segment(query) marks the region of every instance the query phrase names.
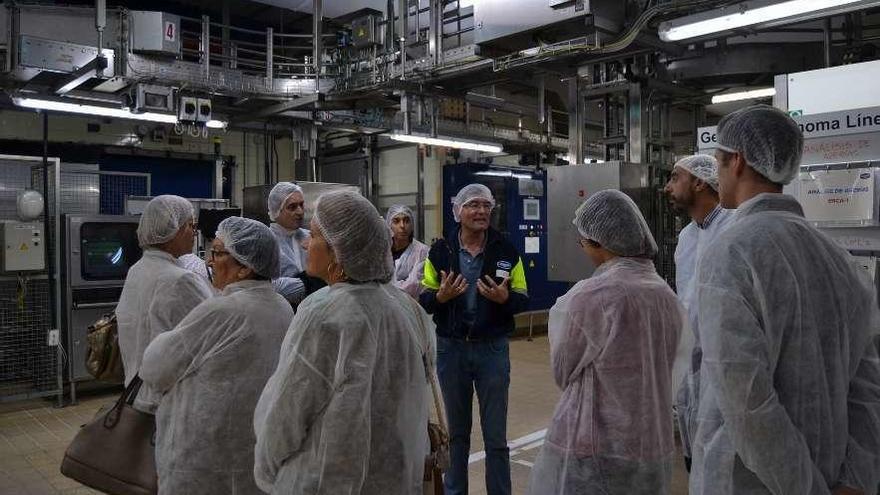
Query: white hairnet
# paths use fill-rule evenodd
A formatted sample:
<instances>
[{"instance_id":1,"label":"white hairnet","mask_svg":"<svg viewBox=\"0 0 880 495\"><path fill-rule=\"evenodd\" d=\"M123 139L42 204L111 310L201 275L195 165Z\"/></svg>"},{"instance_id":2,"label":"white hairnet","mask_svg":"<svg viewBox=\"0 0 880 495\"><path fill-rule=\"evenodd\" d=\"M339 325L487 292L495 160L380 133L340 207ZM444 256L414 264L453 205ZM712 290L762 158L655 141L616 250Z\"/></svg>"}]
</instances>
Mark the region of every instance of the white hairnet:
<instances>
[{"instance_id":1,"label":"white hairnet","mask_svg":"<svg viewBox=\"0 0 880 495\"><path fill-rule=\"evenodd\" d=\"M267 226L255 220L232 216L222 221L217 227L217 236L223 243L226 249L235 260L254 271L258 275L268 278L274 278L278 276L279 268L279 251L276 239Z\"/></svg>"},{"instance_id":2,"label":"white hairnet","mask_svg":"<svg viewBox=\"0 0 880 495\"><path fill-rule=\"evenodd\" d=\"M141 247L154 246L171 241L176 235L180 228L190 221L194 219L194 207L187 199L173 195L160 195L148 202L139 220L137 231L138 240Z\"/></svg>"},{"instance_id":3,"label":"white hairnet","mask_svg":"<svg viewBox=\"0 0 880 495\"><path fill-rule=\"evenodd\" d=\"M464 186L453 199L453 215L456 222L460 222L460 211L463 206L472 201L479 199L489 201L493 209L496 203L490 190L484 185L475 183Z\"/></svg>"},{"instance_id":4,"label":"white hairnet","mask_svg":"<svg viewBox=\"0 0 880 495\"><path fill-rule=\"evenodd\" d=\"M718 179L717 162L715 158L709 155L699 154L682 158L673 165L688 172L695 177L707 183L713 190L718 191L719 186Z\"/></svg>"},{"instance_id":5,"label":"white hairnet","mask_svg":"<svg viewBox=\"0 0 880 495\"><path fill-rule=\"evenodd\" d=\"M803 135L796 123L786 113L767 105L756 105L741 109L722 118L717 127L718 148L724 151L741 153L747 164L757 172L772 182L778 184L788 184L797 175L803 151Z\"/></svg>"},{"instance_id":6,"label":"white hairnet","mask_svg":"<svg viewBox=\"0 0 880 495\"><path fill-rule=\"evenodd\" d=\"M657 245L644 218L634 201L628 195L616 190L603 190L592 195L576 210L573 222L582 236L599 244L606 249L620 256L629 257L653 257L657 252Z\"/></svg>"},{"instance_id":7,"label":"white hairnet","mask_svg":"<svg viewBox=\"0 0 880 495\"><path fill-rule=\"evenodd\" d=\"M267 202L268 212L271 221L275 221L286 201L291 195L298 192L302 194L303 192L302 188L298 185L290 182L278 182L270 192Z\"/></svg>"},{"instance_id":8,"label":"white hairnet","mask_svg":"<svg viewBox=\"0 0 880 495\"><path fill-rule=\"evenodd\" d=\"M317 201L313 218L321 232L334 252L345 273L350 280L361 282L377 281L386 282L390 280L393 273L393 262L391 254L391 238L390 231L374 206L360 194L350 191L337 191L324 194Z\"/></svg>"},{"instance_id":9,"label":"white hairnet","mask_svg":"<svg viewBox=\"0 0 880 495\"><path fill-rule=\"evenodd\" d=\"M414 215L412 211L408 206L400 204L395 204L390 207L386 213L385 219L386 223L389 227L391 226L394 218L400 215L404 215L410 218L410 222L414 224Z\"/></svg>"}]
</instances>

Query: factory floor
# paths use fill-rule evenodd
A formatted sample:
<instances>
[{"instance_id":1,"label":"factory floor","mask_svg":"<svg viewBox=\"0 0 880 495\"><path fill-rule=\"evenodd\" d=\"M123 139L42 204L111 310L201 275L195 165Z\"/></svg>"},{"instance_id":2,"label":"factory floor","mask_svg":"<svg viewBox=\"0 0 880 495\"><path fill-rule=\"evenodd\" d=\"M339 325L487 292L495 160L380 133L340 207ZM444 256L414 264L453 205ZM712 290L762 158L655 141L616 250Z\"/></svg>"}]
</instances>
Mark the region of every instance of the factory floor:
<instances>
[{"instance_id":1,"label":"factory floor","mask_svg":"<svg viewBox=\"0 0 880 495\"><path fill-rule=\"evenodd\" d=\"M78 405L57 409L51 400L40 400L0 405L0 495L94 494L98 493L62 476L59 469L65 448L80 426L92 418L101 406L114 400L117 392L83 392ZM532 342L524 338L511 341L511 380L508 435L511 446L511 468L514 494L526 494L531 467L543 441L543 431L547 426L559 395L553 382L549 367L549 344L546 336L536 336ZM470 471L470 494L485 494L483 450L477 412L475 408ZM681 463L676 463L673 479L672 495L687 495L687 476Z\"/></svg>"}]
</instances>

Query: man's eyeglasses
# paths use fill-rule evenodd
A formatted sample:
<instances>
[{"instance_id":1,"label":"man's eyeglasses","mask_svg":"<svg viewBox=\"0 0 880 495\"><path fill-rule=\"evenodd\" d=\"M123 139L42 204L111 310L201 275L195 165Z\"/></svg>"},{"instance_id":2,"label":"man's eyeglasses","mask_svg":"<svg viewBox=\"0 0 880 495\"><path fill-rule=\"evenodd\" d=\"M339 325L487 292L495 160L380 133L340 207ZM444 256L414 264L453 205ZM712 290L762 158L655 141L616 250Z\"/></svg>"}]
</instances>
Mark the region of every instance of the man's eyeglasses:
<instances>
[{"instance_id":1,"label":"man's eyeglasses","mask_svg":"<svg viewBox=\"0 0 880 495\"><path fill-rule=\"evenodd\" d=\"M482 210L491 211L493 207L492 207L491 203L481 202L472 202L464 204L463 208L472 211Z\"/></svg>"}]
</instances>

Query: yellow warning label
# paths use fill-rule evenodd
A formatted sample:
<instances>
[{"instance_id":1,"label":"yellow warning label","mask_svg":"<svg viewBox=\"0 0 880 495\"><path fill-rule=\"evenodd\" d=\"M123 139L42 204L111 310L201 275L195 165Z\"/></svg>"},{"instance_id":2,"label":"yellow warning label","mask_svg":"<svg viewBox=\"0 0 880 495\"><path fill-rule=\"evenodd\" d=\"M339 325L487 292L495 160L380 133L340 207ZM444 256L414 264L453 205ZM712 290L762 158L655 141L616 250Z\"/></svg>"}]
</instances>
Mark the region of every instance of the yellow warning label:
<instances>
[{"instance_id":1,"label":"yellow warning label","mask_svg":"<svg viewBox=\"0 0 880 495\"><path fill-rule=\"evenodd\" d=\"M29 249L27 244L26 243L22 243L20 249L22 251L27 251Z\"/></svg>"},{"instance_id":2,"label":"yellow warning label","mask_svg":"<svg viewBox=\"0 0 880 495\"><path fill-rule=\"evenodd\" d=\"M365 35L365 32L362 28L360 31L359 29L358 36L361 37Z\"/></svg>"}]
</instances>

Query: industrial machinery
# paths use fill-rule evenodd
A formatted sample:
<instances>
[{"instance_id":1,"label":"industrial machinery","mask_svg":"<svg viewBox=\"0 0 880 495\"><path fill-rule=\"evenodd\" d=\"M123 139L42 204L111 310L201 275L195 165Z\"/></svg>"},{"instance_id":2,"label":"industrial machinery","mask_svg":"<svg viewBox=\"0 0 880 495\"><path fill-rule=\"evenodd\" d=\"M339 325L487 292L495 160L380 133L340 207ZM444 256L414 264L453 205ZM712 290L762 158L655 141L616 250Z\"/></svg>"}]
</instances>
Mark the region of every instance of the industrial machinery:
<instances>
[{"instance_id":1,"label":"industrial machinery","mask_svg":"<svg viewBox=\"0 0 880 495\"><path fill-rule=\"evenodd\" d=\"M109 215L63 215L62 250L62 326L68 354L68 378L70 382L71 402L76 403L76 386L78 382L93 379L84 366L87 347L87 328L103 315L115 311L129 268L140 259L142 252L137 239L138 217Z\"/></svg>"},{"instance_id":2,"label":"industrial machinery","mask_svg":"<svg viewBox=\"0 0 880 495\"><path fill-rule=\"evenodd\" d=\"M549 225L549 265L548 276L550 280L576 282L590 276L595 269L578 244L579 235L572 221L576 208L591 195L601 190L612 189L620 190L633 198L645 217L658 245L659 252L655 259L659 274L674 287L674 255L676 232L672 211L661 192L666 172L659 168L639 164L615 161L593 164L552 167L548 169L548 192L550 210Z\"/></svg>"},{"instance_id":3,"label":"industrial machinery","mask_svg":"<svg viewBox=\"0 0 880 495\"><path fill-rule=\"evenodd\" d=\"M445 166L443 172L443 224L445 233L455 232L457 226L452 215L452 199L463 186L472 183L479 183L489 187L497 203L490 220L491 225L509 239L519 251L524 264L530 297L530 310L547 309L555 303L556 299L567 291L570 285L566 283L553 282L548 277L548 226L547 175L543 170L493 168L485 164L460 164Z\"/></svg>"}]
</instances>

